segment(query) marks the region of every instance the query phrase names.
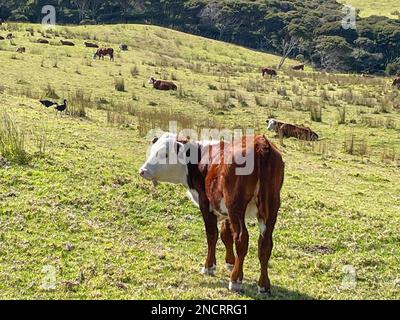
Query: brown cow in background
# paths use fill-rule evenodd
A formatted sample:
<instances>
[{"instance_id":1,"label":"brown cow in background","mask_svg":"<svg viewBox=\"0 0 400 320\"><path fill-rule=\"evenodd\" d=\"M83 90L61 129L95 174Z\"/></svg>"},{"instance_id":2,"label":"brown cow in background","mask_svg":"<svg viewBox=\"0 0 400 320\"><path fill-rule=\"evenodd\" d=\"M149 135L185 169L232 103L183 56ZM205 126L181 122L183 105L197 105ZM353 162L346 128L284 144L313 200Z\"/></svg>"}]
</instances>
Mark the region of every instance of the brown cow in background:
<instances>
[{"instance_id":1,"label":"brown cow in background","mask_svg":"<svg viewBox=\"0 0 400 320\"><path fill-rule=\"evenodd\" d=\"M278 137L283 138L288 138L292 137L296 138L300 140L313 141L317 141L319 137L318 134L313 131L307 127L294 125L278 121L274 119L268 119L267 122L269 131L275 131Z\"/></svg>"},{"instance_id":2,"label":"brown cow in background","mask_svg":"<svg viewBox=\"0 0 400 320\"><path fill-rule=\"evenodd\" d=\"M293 70L300 70L304 71L305 65L303 64L299 65L297 65L292 67Z\"/></svg>"},{"instance_id":3,"label":"brown cow in background","mask_svg":"<svg viewBox=\"0 0 400 320\"><path fill-rule=\"evenodd\" d=\"M75 46L75 45L74 43L70 41L60 40L60 43L65 46Z\"/></svg>"},{"instance_id":4,"label":"brown cow in background","mask_svg":"<svg viewBox=\"0 0 400 320\"><path fill-rule=\"evenodd\" d=\"M93 58L96 59L97 56L100 59L104 60L104 57L108 55L109 57L110 55L110 61L114 61L114 49L112 48L99 48L95 53Z\"/></svg>"},{"instance_id":5,"label":"brown cow in background","mask_svg":"<svg viewBox=\"0 0 400 320\"><path fill-rule=\"evenodd\" d=\"M85 47L94 48L99 48L99 45L98 45L94 43L87 42L85 41L84 43Z\"/></svg>"},{"instance_id":6,"label":"brown cow in background","mask_svg":"<svg viewBox=\"0 0 400 320\"><path fill-rule=\"evenodd\" d=\"M275 76L277 76L277 74L276 70L269 68L263 68L262 70L262 74L263 78L267 73L268 76L269 74L271 78Z\"/></svg>"},{"instance_id":7,"label":"brown cow in background","mask_svg":"<svg viewBox=\"0 0 400 320\"><path fill-rule=\"evenodd\" d=\"M162 90L177 90L177 86L172 82L160 80L158 80L153 77L152 76L149 80L149 84L152 84L155 89Z\"/></svg>"}]
</instances>

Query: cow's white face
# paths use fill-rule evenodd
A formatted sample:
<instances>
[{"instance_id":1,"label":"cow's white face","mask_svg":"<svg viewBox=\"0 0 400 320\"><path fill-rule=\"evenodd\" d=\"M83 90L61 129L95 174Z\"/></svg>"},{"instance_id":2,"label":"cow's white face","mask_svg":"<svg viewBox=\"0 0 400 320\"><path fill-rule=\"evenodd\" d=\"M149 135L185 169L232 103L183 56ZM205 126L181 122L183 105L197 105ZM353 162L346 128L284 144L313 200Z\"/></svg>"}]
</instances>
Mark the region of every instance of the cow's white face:
<instances>
[{"instance_id":1,"label":"cow's white face","mask_svg":"<svg viewBox=\"0 0 400 320\"><path fill-rule=\"evenodd\" d=\"M154 77L150 77L148 81L149 84L154 84L155 80L156 81Z\"/></svg>"},{"instance_id":2,"label":"cow's white face","mask_svg":"<svg viewBox=\"0 0 400 320\"><path fill-rule=\"evenodd\" d=\"M164 133L158 140L153 143L146 161L140 169L139 173L144 179L152 181L155 185L158 182L166 182L187 185L187 173L188 175L187 165L178 160L178 149L183 150L184 148L183 144L177 141L177 136L170 133Z\"/></svg>"},{"instance_id":3,"label":"cow's white face","mask_svg":"<svg viewBox=\"0 0 400 320\"><path fill-rule=\"evenodd\" d=\"M268 122L267 130L268 129L270 131L275 131L277 127L277 123L275 119L270 119Z\"/></svg>"}]
</instances>

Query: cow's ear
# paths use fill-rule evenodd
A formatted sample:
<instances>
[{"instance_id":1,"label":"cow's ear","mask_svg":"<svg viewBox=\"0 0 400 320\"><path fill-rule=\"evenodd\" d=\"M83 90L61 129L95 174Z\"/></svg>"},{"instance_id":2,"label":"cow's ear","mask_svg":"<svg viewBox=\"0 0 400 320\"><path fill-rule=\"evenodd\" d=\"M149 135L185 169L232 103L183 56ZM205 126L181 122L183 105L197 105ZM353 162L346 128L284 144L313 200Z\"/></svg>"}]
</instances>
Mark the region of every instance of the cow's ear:
<instances>
[{"instance_id":1,"label":"cow's ear","mask_svg":"<svg viewBox=\"0 0 400 320\"><path fill-rule=\"evenodd\" d=\"M152 140L152 144L155 144L158 140L160 138L156 137Z\"/></svg>"}]
</instances>

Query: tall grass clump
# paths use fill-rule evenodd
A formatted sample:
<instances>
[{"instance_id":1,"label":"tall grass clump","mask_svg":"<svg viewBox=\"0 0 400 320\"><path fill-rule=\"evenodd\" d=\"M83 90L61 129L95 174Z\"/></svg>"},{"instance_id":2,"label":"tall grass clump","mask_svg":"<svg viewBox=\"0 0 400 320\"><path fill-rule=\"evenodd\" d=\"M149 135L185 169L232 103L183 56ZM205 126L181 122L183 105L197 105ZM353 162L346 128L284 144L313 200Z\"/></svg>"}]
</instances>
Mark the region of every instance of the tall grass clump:
<instances>
[{"instance_id":1,"label":"tall grass clump","mask_svg":"<svg viewBox=\"0 0 400 320\"><path fill-rule=\"evenodd\" d=\"M84 90L78 89L68 97L68 104L66 112L66 114L71 115L69 116L80 118L78 117L85 118L87 115L86 108L92 106L93 104L92 100L91 99L91 94L85 94Z\"/></svg>"},{"instance_id":2,"label":"tall grass clump","mask_svg":"<svg viewBox=\"0 0 400 320\"><path fill-rule=\"evenodd\" d=\"M0 155L10 161L13 161L19 164L28 164L30 157L28 153L25 148L25 135L15 123L13 119L4 111L0 113Z\"/></svg>"},{"instance_id":3,"label":"tall grass clump","mask_svg":"<svg viewBox=\"0 0 400 320\"><path fill-rule=\"evenodd\" d=\"M339 118L338 121L339 124L345 124L346 122L346 107L341 107L343 108L339 108L338 111L339 112L338 117Z\"/></svg>"},{"instance_id":4,"label":"tall grass clump","mask_svg":"<svg viewBox=\"0 0 400 320\"><path fill-rule=\"evenodd\" d=\"M130 70L131 75L134 77L138 76L140 74L140 70L139 69L135 64Z\"/></svg>"},{"instance_id":5,"label":"tall grass clump","mask_svg":"<svg viewBox=\"0 0 400 320\"><path fill-rule=\"evenodd\" d=\"M49 83L45 89L45 96L49 98L55 99L59 99L60 98L56 92L55 88L50 84Z\"/></svg>"},{"instance_id":6,"label":"tall grass clump","mask_svg":"<svg viewBox=\"0 0 400 320\"><path fill-rule=\"evenodd\" d=\"M353 155L366 156L368 153L368 145L365 139L357 139L354 134L353 135L352 133L350 137L346 137L344 143L344 151L348 154Z\"/></svg>"},{"instance_id":7,"label":"tall grass clump","mask_svg":"<svg viewBox=\"0 0 400 320\"><path fill-rule=\"evenodd\" d=\"M123 78L115 78L115 89L120 92L125 92L125 83Z\"/></svg>"},{"instance_id":8,"label":"tall grass clump","mask_svg":"<svg viewBox=\"0 0 400 320\"><path fill-rule=\"evenodd\" d=\"M322 122L322 110L321 106L317 105L319 106L311 106L310 109L310 117L312 121L317 122Z\"/></svg>"}]
</instances>

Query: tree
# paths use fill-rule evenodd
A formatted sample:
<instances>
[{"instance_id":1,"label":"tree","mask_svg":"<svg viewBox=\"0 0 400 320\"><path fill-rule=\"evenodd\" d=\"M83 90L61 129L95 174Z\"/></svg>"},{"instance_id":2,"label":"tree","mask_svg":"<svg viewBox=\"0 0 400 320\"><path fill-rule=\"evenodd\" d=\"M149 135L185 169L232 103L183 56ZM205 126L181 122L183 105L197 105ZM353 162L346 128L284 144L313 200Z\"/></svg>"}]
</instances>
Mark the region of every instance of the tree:
<instances>
[{"instance_id":1,"label":"tree","mask_svg":"<svg viewBox=\"0 0 400 320\"><path fill-rule=\"evenodd\" d=\"M79 13L79 20L82 21L85 15L86 10L89 4L90 0L74 0L72 1L77 8Z\"/></svg>"},{"instance_id":2,"label":"tree","mask_svg":"<svg viewBox=\"0 0 400 320\"><path fill-rule=\"evenodd\" d=\"M101 0L89 0L89 5L91 13L92 18L93 20L97 20L97 18L98 10L101 4Z\"/></svg>"},{"instance_id":3,"label":"tree","mask_svg":"<svg viewBox=\"0 0 400 320\"><path fill-rule=\"evenodd\" d=\"M282 56L280 61L277 67L279 70L282 67L286 60L295 50L299 49L300 46L304 40L308 38L306 30L296 25L289 25L287 28L287 36L282 38L281 49L281 54Z\"/></svg>"},{"instance_id":4,"label":"tree","mask_svg":"<svg viewBox=\"0 0 400 320\"><path fill-rule=\"evenodd\" d=\"M219 31L219 39L222 39L224 36L226 31L233 28L240 28L241 22L240 14L236 14L232 12L225 11L218 1L212 1L204 7L201 11L199 15L200 19L205 23L212 25Z\"/></svg>"},{"instance_id":5,"label":"tree","mask_svg":"<svg viewBox=\"0 0 400 320\"><path fill-rule=\"evenodd\" d=\"M300 42L300 38L294 36L283 39L282 40L282 56L277 68L279 69L282 67L286 60L289 56L294 50L296 48L297 48Z\"/></svg>"},{"instance_id":6,"label":"tree","mask_svg":"<svg viewBox=\"0 0 400 320\"><path fill-rule=\"evenodd\" d=\"M323 68L329 70L337 70L350 69L350 67L353 63L348 62L352 59L351 55L353 51L352 47L342 38L338 36L320 36L316 41L316 50L319 54L320 58L320 63Z\"/></svg>"}]
</instances>

